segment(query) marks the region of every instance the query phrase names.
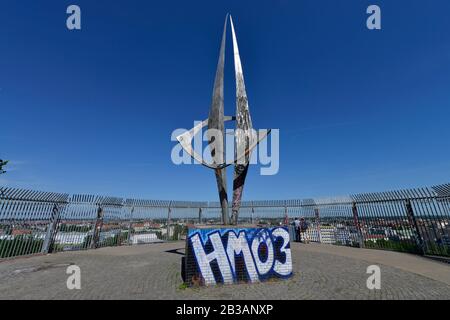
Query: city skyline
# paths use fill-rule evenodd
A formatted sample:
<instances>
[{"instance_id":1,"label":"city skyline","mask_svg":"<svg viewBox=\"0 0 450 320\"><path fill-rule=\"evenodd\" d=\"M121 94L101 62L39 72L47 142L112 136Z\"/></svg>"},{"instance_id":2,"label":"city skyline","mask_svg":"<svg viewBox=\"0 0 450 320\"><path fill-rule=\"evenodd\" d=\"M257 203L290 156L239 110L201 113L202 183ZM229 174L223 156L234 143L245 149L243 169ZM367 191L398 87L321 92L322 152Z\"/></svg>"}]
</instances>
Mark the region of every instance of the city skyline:
<instances>
[{"instance_id":1,"label":"city skyline","mask_svg":"<svg viewBox=\"0 0 450 320\"><path fill-rule=\"evenodd\" d=\"M0 36L8 41L1 42L0 107L3 122L0 138L0 158L10 161L0 179L0 185L53 192L97 194L130 198L217 201L215 178L198 166L176 166L171 162L170 153L176 142L169 140L175 128L191 128L193 114L201 120L207 116L225 14L230 12L235 20L253 120L256 127L280 129L280 170L276 176L259 176L259 166L251 166L243 200L314 198L444 184L450 181L450 173L447 121L449 117L450 41L446 35L450 25L446 15L448 2L377 1L382 10L383 30L368 30L365 26L367 2L339 4L327 0L318 5L315 1L261 3L257 14L250 10L252 5L231 1L226 4L195 3L172 5L135 1L125 7L98 2L76 1L82 11L82 30L69 32L65 25L65 4L51 1L45 4L11 3L0 12ZM227 56L225 64L225 115L235 109L232 58ZM209 15L201 14L201 6L210 11Z\"/></svg>"}]
</instances>

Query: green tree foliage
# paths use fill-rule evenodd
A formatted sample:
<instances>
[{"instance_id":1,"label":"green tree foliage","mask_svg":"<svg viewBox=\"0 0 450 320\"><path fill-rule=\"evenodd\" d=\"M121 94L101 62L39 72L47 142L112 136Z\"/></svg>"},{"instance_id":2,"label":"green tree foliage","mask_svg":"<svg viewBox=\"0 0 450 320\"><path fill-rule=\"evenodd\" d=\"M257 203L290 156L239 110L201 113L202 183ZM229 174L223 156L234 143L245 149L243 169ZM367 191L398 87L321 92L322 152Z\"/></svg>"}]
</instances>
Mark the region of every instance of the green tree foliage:
<instances>
[{"instance_id":1,"label":"green tree foliage","mask_svg":"<svg viewBox=\"0 0 450 320\"><path fill-rule=\"evenodd\" d=\"M85 233L91 231L92 227L88 225L77 225L61 224L59 228L59 232L80 232Z\"/></svg>"},{"instance_id":2,"label":"green tree foliage","mask_svg":"<svg viewBox=\"0 0 450 320\"><path fill-rule=\"evenodd\" d=\"M174 226L173 224L173 233L170 238L169 240L180 240L182 235L186 235L187 233L187 227L179 224L175 224ZM159 237L158 235L158 239L160 239Z\"/></svg>"},{"instance_id":3,"label":"green tree foliage","mask_svg":"<svg viewBox=\"0 0 450 320\"><path fill-rule=\"evenodd\" d=\"M0 158L0 174L2 174L6 172L3 168L8 162L7 160L1 160Z\"/></svg>"}]
</instances>

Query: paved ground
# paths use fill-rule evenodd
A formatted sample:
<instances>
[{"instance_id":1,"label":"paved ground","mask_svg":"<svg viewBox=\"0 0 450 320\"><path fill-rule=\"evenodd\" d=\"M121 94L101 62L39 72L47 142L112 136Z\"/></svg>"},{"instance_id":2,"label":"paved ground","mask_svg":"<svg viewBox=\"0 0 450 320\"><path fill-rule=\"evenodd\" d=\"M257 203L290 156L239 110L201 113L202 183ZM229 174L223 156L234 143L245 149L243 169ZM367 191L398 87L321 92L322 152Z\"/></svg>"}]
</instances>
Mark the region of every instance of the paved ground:
<instances>
[{"instance_id":1,"label":"paved ground","mask_svg":"<svg viewBox=\"0 0 450 320\"><path fill-rule=\"evenodd\" d=\"M0 299L359 299L450 299L450 265L411 255L377 250L361 249L315 244L292 244L292 250L295 275L289 280L247 285L233 285L205 288L182 288L180 267L182 255L167 251L180 248L183 252L184 242L177 242L126 247L113 247L94 250L63 253L4 261L0 263ZM77 264L81 269L81 290L68 290L66 286L66 267L71 264ZM369 290L366 286L367 276L366 271L367 265L378 264L381 269L381 290Z\"/></svg>"}]
</instances>

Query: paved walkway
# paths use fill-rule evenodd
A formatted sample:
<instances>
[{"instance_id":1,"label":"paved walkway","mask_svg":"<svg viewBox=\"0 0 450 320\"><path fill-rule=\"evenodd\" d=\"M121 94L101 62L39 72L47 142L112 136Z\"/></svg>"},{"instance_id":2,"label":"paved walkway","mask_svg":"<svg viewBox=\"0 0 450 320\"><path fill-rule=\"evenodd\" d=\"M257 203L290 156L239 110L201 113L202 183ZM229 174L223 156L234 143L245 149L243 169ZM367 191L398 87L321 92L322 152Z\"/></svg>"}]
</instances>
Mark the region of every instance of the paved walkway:
<instances>
[{"instance_id":1,"label":"paved walkway","mask_svg":"<svg viewBox=\"0 0 450 320\"><path fill-rule=\"evenodd\" d=\"M180 268L182 255L168 251L176 249L184 249L184 242L177 242L126 247L114 247L17 259L0 262L0 299L450 299L450 265L407 254L315 244L292 244L292 250L295 275L290 280L253 284L232 285L204 288L191 288L183 289ZM68 290L66 286L67 275L65 270L69 264L77 264L81 269L81 290ZM374 263L381 267L381 290L369 290L366 286L367 277L366 268Z\"/></svg>"}]
</instances>

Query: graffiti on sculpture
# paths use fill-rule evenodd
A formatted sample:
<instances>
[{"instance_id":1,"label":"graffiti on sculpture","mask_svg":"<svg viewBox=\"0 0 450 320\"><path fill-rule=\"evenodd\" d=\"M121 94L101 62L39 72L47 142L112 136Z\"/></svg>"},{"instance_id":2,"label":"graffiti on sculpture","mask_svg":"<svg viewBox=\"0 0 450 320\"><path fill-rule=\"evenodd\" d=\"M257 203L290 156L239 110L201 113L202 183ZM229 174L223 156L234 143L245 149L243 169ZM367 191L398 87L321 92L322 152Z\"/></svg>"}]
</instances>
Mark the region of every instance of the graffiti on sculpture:
<instances>
[{"instance_id":1,"label":"graffiti on sculpture","mask_svg":"<svg viewBox=\"0 0 450 320\"><path fill-rule=\"evenodd\" d=\"M226 228L204 229L189 229L186 241L185 280L188 284L211 285L218 283L230 284L237 282L253 282L262 281L272 278L286 278L292 276L292 260L289 233L287 227L275 227L273 228Z\"/></svg>"}]
</instances>

